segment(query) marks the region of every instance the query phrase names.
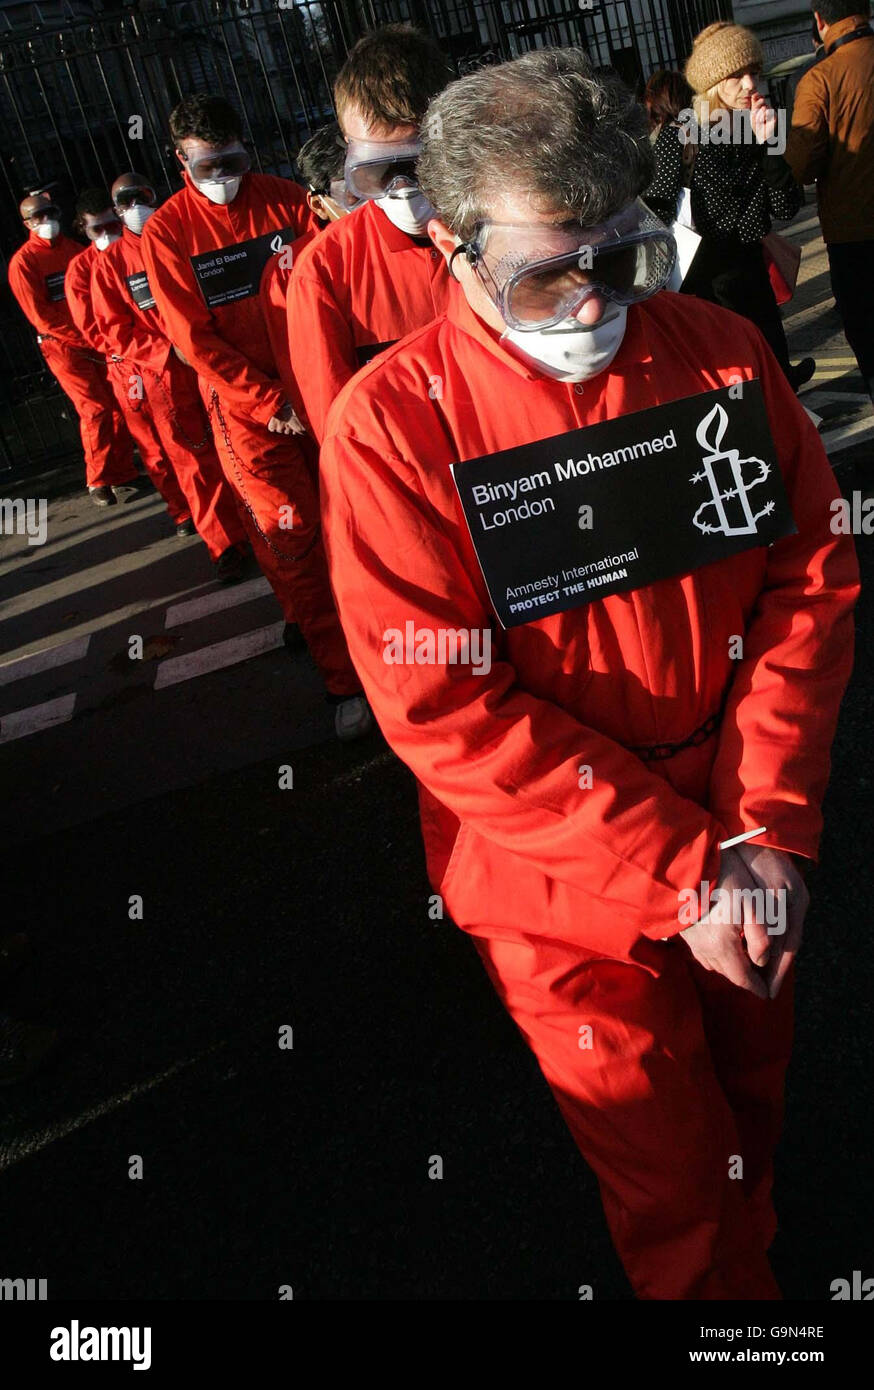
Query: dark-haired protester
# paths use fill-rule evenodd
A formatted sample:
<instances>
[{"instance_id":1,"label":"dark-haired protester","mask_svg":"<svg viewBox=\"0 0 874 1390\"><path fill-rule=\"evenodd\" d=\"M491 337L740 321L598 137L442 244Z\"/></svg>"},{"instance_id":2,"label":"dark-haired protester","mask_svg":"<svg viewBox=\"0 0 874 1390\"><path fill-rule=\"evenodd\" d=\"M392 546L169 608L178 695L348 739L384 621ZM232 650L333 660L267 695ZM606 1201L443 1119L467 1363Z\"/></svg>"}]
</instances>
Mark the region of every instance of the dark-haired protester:
<instances>
[{"instance_id":1,"label":"dark-haired protester","mask_svg":"<svg viewBox=\"0 0 874 1390\"><path fill-rule=\"evenodd\" d=\"M390 25L362 37L351 51L335 82L334 96L338 120L346 141L345 190L366 203L353 217L335 221L295 260L288 292L288 333L292 364L303 398L309 427L320 441L329 407L345 382L369 359L402 336L427 322L444 309L448 284L444 263L425 235L432 209L417 185L415 164L420 148L420 123L428 103L451 76L445 57L430 37L407 25Z\"/></svg>"},{"instance_id":2,"label":"dark-haired protester","mask_svg":"<svg viewBox=\"0 0 874 1390\"><path fill-rule=\"evenodd\" d=\"M795 366L790 363L786 336L764 258L761 239L771 231L772 218L792 219L800 207L804 196L784 158L765 142L774 138L777 116L756 88L763 61L760 41L748 28L718 20L697 35L684 74L694 92L694 121L665 124L655 143L656 175L643 198L669 224L674 220L684 184L689 187L693 229L703 240L683 280L682 292L719 304L749 318L763 333L794 390L812 377L816 361L808 356ZM710 126L732 120L730 138L711 136Z\"/></svg>"},{"instance_id":3,"label":"dark-haired protester","mask_svg":"<svg viewBox=\"0 0 874 1390\"><path fill-rule=\"evenodd\" d=\"M347 189L345 177L346 144L338 122L332 122L316 132L301 148L297 157L298 168L305 187L308 206L321 225L326 225L363 206L362 201Z\"/></svg>"},{"instance_id":4,"label":"dark-haired protester","mask_svg":"<svg viewBox=\"0 0 874 1390\"><path fill-rule=\"evenodd\" d=\"M346 190L344 174L346 147L338 124L333 122L319 130L300 148L296 162L306 190L307 203L319 226L325 227L364 205ZM298 414L305 417L301 394L292 369L289 345L287 313L287 293L295 256L313 237L306 236L298 239L288 255L274 256L262 276L260 297L280 378ZM301 446L317 473L318 447L310 435L300 436Z\"/></svg>"},{"instance_id":5,"label":"dark-haired protester","mask_svg":"<svg viewBox=\"0 0 874 1390\"><path fill-rule=\"evenodd\" d=\"M653 73L647 82L643 96L643 104L649 117L650 125L650 138L654 143L665 125L676 121L681 112L688 110L692 107L693 95L692 90L682 73L678 71L663 69Z\"/></svg>"},{"instance_id":6,"label":"dark-haired protester","mask_svg":"<svg viewBox=\"0 0 874 1390\"><path fill-rule=\"evenodd\" d=\"M135 398L134 406L156 434L166 461L166 468L185 513L177 523L177 535L199 534L205 543L220 582L232 582L241 577L246 535L234 493L221 470L194 370L180 359L166 335L152 298L141 249L142 230L157 208L157 196L147 177L132 170L118 176L112 186L113 207L123 233L95 265L91 282L96 330L111 356L110 374ZM164 487L155 481L166 498Z\"/></svg>"},{"instance_id":7,"label":"dark-haired protester","mask_svg":"<svg viewBox=\"0 0 874 1390\"><path fill-rule=\"evenodd\" d=\"M81 244L61 232L61 211L47 192L30 195L20 203L20 214L29 239L9 259L9 285L26 318L35 329L42 357L78 413L89 495L98 507L107 507L130 497L130 487L137 479L130 436L120 428L120 418L102 357L92 349L73 322L66 296L66 272L83 249Z\"/></svg>"},{"instance_id":8,"label":"dark-haired protester","mask_svg":"<svg viewBox=\"0 0 874 1390\"><path fill-rule=\"evenodd\" d=\"M852 655L852 617L859 579L852 539L831 534L830 503L840 495L820 441L756 327L720 307L659 290L671 270L672 240L639 200L653 170L644 112L617 78L596 78L580 49L541 50L454 81L428 110L418 179L437 210L429 233L456 277L446 313L378 357L345 387L331 409L320 459L323 511L332 582L356 666L387 741L417 775L429 876L450 917L471 936L497 992L534 1052L579 1148L597 1175L612 1236L638 1299L779 1299L766 1252L777 1228L770 1187L791 1038L791 965L799 947L808 897L799 864L816 858L831 742ZM753 445L754 416L771 462L750 527L739 499L761 476L758 458L741 467L744 487L730 492L732 450ZM765 932L764 895L783 904L783 934ZM699 524L707 552L687 550Z\"/></svg>"},{"instance_id":9,"label":"dark-haired protester","mask_svg":"<svg viewBox=\"0 0 874 1390\"><path fill-rule=\"evenodd\" d=\"M785 159L801 183L816 182L822 234L827 247L833 293L848 342L856 358L867 389L874 402L874 40L867 7L858 0L815 0L814 22L824 47L822 60L803 76L797 88Z\"/></svg>"},{"instance_id":10,"label":"dark-haired protester","mask_svg":"<svg viewBox=\"0 0 874 1390\"><path fill-rule=\"evenodd\" d=\"M123 223L106 189L93 188L85 191L77 201L74 229L88 238L91 245L71 262L65 281L67 300L74 323L93 350L106 360L109 383L115 396L120 416L118 428L126 430L137 446L141 460L149 477L166 504L169 516L178 536L186 535L192 524L190 508L164 450L148 404L144 399L141 381L123 361L115 357L116 348L97 323L94 305L94 281L99 259L121 238ZM130 488L130 497L136 496L136 489Z\"/></svg>"},{"instance_id":11,"label":"dark-haired protester","mask_svg":"<svg viewBox=\"0 0 874 1390\"><path fill-rule=\"evenodd\" d=\"M319 526L318 497L307 462L293 436L304 429L279 378L259 297L261 278L268 260L317 227L300 187L287 179L252 173L237 112L220 97L198 96L183 100L170 115L170 128L185 185L148 219L143 229L142 252L150 287L169 338L199 375L223 469L244 507L247 529L257 558L291 624L297 622L325 682L339 739L354 739L369 731L372 721L351 662L331 595Z\"/></svg>"}]
</instances>

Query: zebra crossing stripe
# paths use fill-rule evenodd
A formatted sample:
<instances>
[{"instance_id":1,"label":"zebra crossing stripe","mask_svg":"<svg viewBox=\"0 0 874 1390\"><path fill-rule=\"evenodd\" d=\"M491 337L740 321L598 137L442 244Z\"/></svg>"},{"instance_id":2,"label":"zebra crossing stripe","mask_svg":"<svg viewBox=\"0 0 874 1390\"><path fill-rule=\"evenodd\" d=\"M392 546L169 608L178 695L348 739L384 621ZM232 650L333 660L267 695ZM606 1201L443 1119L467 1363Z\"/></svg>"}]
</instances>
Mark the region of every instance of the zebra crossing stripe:
<instances>
[{"instance_id":1,"label":"zebra crossing stripe","mask_svg":"<svg viewBox=\"0 0 874 1390\"><path fill-rule=\"evenodd\" d=\"M32 654L17 658L0 665L0 687L39 673L80 660L86 655L90 641L89 633L70 642L53 646Z\"/></svg>"},{"instance_id":2,"label":"zebra crossing stripe","mask_svg":"<svg viewBox=\"0 0 874 1390\"><path fill-rule=\"evenodd\" d=\"M247 660L282 646L284 625L281 621L174 658L168 658L159 664L154 684L154 689L161 689Z\"/></svg>"},{"instance_id":3,"label":"zebra crossing stripe","mask_svg":"<svg viewBox=\"0 0 874 1390\"><path fill-rule=\"evenodd\" d=\"M62 723L68 722L72 717L77 695L73 692L41 704L29 707L0 717L0 745L5 744Z\"/></svg>"},{"instance_id":4,"label":"zebra crossing stripe","mask_svg":"<svg viewBox=\"0 0 874 1390\"><path fill-rule=\"evenodd\" d=\"M222 611L271 593L272 589L267 579L262 576L255 579L170 606L166 612L165 627L169 628L181 625L218 611Z\"/></svg>"}]
</instances>

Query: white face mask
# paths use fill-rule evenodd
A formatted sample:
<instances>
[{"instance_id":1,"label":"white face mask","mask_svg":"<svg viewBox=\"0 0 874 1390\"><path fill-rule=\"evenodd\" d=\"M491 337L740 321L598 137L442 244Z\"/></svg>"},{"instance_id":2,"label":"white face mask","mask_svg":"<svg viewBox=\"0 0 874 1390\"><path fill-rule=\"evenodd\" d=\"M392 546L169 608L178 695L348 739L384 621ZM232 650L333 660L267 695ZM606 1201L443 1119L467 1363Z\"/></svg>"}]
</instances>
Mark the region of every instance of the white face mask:
<instances>
[{"instance_id":1,"label":"white face mask","mask_svg":"<svg viewBox=\"0 0 874 1390\"><path fill-rule=\"evenodd\" d=\"M231 203L238 194L242 180L241 175L224 180L213 180L197 183L196 186L213 204L224 205Z\"/></svg>"},{"instance_id":2,"label":"white face mask","mask_svg":"<svg viewBox=\"0 0 874 1390\"><path fill-rule=\"evenodd\" d=\"M574 319L549 329L527 332L506 329L501 340L532 361L545 374L560 381L579 382L593 377L610 365L620 348L626 330L627 306L610 304L600 322L588 328Z\"/></svg>"},{"instance_id":3,"label":"white face mask","mask_svg":"<svg viewBox=\"0 0 874 1390\"><path fill-rule=\"evenodd\" d=\"M387 196L374 200L393 224L402 231L412 236L421 236L425 234L428 222L436 216L436 212L425 195L417 188L408 188Z\"/></svg>"},{"instance_id":4,"label":"white face mask","mask_svg":"<svg viewBox=\"0 0 874 1390\"><path fill-rule=\"evenodd\" d=\"M98 251L105 251L112 243L120 238L120 233L103 233L94 238L94 244Z\"/></svg>"},{"instance_id":5,"label":"white face mask","mask_svg":"<svg viewBox=\"0 0 874 1390\"><path fill-rule=\"evenodd\" d=\"M122 212L122 217L126 227L137 236L141 235L144 226L148 219L152 216L156 209L144 204L137 203Z\"/></svg>"},{"instance_id":6,"label":"white face mask","mask_svg":"<svg viewBox=\"0 0 874 1390\"><path fill-rule=\"evenodd\" d=\"M48 219L37 224L35 230L37 235L43 239L50 241L55 239L59 233L60 229L60 224L58 220L54 219Z\"/></svg>"}]
</instances>

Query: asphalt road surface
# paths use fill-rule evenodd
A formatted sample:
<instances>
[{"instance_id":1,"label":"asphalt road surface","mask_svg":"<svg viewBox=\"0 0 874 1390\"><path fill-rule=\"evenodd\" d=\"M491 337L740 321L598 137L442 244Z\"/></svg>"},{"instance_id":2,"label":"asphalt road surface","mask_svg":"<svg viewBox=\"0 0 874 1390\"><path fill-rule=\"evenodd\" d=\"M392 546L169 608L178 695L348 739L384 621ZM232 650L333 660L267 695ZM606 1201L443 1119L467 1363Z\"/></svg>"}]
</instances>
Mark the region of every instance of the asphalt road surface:
<instances>
[{"instance_id":1,"label":"asphalt road surface","mask_svg":"<svg viewBox=\"0 0 874 1390\"><path fill-rule=\"evenodd\" d=\"M583 1283L600 1299L631 1298L604 1226L595 1181L575 1149L534 1061L494 994L468 941L448 921L431 921L412 779L377 736L351 748L337 745L314 668L278 646L282 615L256 571L239 587L219 588L199 541L177 541L154 494L102 515L63 477L52 484L46 546L7 536L0 540L0 729L4 926L28 930L36 955L6 1007L58 1021L63 1040L53 1063L29 1082L0 1091L0 1276L47 1278L50 1298L274 1300L281 1285L310 1300L576 1299ZM832 1279L874 1273L870 1234L871 850L872 601L867 587L859 611L858 662L841 720L798 988L797 1034L777 1192L781 1224L773 1261L788 1299L827 1300ZM866 489L872 434L849 366L840 381L813 382L839 436L830 451L845 492ZM792 357L812 346L846 356L825 304L813 315L799 294ZM856 542L869 586L872 538ZM815 281L817 244L807 236L805 257ZM144 658L130 660L131 635L143 637ZM280 790L280 769L291 768L293 786ZM444 1179L428 1178L438 1154Z\"/></svg>"}]
</instances>

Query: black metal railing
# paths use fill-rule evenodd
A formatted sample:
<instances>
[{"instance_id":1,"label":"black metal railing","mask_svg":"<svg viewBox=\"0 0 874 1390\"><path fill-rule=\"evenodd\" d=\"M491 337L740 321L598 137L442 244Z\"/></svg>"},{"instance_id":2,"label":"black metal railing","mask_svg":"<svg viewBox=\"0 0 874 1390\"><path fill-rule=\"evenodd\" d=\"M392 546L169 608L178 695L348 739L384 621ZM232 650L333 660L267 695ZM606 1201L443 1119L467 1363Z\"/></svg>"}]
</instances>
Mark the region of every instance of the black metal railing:
<instances>
[{"instance_id":1,"label":"black metal railing","mask_svg":"<svg viewBox=\"0 0 874 1390\"><path fill-rule=\"evenodd\" d=\"M239 107L258 169L292 176L299 145L331 115L331 85L350 45L366 30L388 22L409 21L432 30L460 73L483 61L502 61L535 47L581 44L597 65L611 65L638 89L654 69L679 65L699 28L730 11L729 0L435 0L144 0L126 4L103 0L42 0L0 10L0 272L22 239L17 203L32 188L49 186L69 219L78 192L87 185L109 185L120 170L133 166L151 177L164 195L180 186L166 125L167 113L184 94L219 92ZM22 426L23 389L47 379L31 333L21 338L21 319L5 284L0 289L0 337L15 343L11 381L0 390L0 472L26 447L18 437L34 440L33 428ZM70 448L76 447L73 424L58 417L57 430L66 429ZM1 354L0 365L10 371L9 353Z\"/></svg>"}]
</instances>

